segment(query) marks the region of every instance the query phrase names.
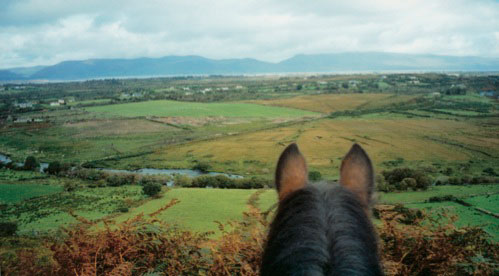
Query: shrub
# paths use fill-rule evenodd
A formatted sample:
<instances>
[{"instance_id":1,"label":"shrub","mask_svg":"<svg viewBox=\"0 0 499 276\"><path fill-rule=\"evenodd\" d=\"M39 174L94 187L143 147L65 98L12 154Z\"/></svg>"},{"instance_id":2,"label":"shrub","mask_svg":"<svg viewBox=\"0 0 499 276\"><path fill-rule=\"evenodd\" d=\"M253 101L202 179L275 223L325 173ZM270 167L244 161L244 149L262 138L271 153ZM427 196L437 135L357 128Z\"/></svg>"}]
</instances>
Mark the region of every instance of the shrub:
<instances>
[{"instance_id":1,"label":"shrub","mask_svg":"<svg viewBox=\"0 0 499 276\"><path fill-rule=\"evenodd\" d=\"M5 168L15 170L23 169L21 168L15 163L11 161L5 164Z\"/></svg>"},{"instance_id":2,"label":"shrub","mask_svg":"<svg viewBox=\"0 0 499 276\"><path fill-rule=\"evenodd\" d=\"M211 165L207 163L201 161L197 161L197 163L193 166L193 170L197 170L204 173L208 172L211 168Z\"/></svg>"},{"instance_id":3,"label":"shrub","mask_svg":"<svg viewBox=\"0 0 499 276\"><path fill-rule=\"evenodd\" d=\"M70 192L74 191L77 187L77 185L71 181L66 181L65 183L64 181L63 187L64 191L69 192Z\"/></svg>"},{"instance_id":4,"label":"shrub","mask_svg":"<svg viewBox=\"0 0 499 276\"><path fill-rule=\"evenodd\" d=\"M168 175L142 175L139 180L138 183L138 184L142 185L151 184L166 185L170 178Z\"/></svg>"},{"instance_id":5,"label":"shrub","mask_svg":"<svg viewBox=\"0 0 499 276\"><path fill-rule=\"evenodd\" d=\"M489 167L485 169L483 169L483 173L487 174L485 175L494 176L498 176L498 175L493 168Z\"/></svg>"},{"instance_id":6,"label":"shrub","mask_svg":"<svg viewBox=\"0 0 499 276\"><path fill-rule=\"evenodd\" d=\"M97 187L105 187L107 184L106 180L102 179L99 180L95 182Z\"/></svg>"},{"instance_id":7,"label":"shrub","mask_svg":"<svg viewBox=\"0 0 499 276\"><path fill-rule=\"evenodd\" d=\"M417 190L417 181L413 178L404 178L401 182L402 184L403 182L407 189Z\"/></svg>"},{"instance_id":8,"label":"shrub","mask_svg":"<svg viewBox=\"0 0 499 276\"><path fill-rule=\"evenodd\" d=\"M448 180L449 185L460 185L461 183L461 179L457 177L450 177Z\"/></svg>"},{"instance_id":9,"label":"shrub","mask_svg":"<svg viewBox=\"0 0 499 276\"><path fill-rule=\"evenodd\" d=\"M482 177L477 177L478 184L479 183L485 184L492 183L497 183L499 179L491 177L487 177L481 176Z\"/></svg>"},{"instance_id":10,"label":"shrub","mask_svg":"<svg viewBox=\"0 0 499 276\"><path fill-rule=\"evenodd\" d=\"M376 187L377 191L384 192L393 192L395 189L395 187L387 182L383 176L384 175L376 175L375 178Z\"/></svg>"},{"instance_id":11,"label":"shrub","mask_svg":"<svg viewBox=\"0 0 499 276\"><path fill-rule=\"evenodd\" d=\"M130 178L130 176L126 174L122 174L116 173L118 174L111 174L107 176L106 181L108 186L117 187L117 186L121 186L129 184L133 184L133 174Z\"/></svg>"},{"instance_id":12,"label":"shrub","mask_svg":"<svg viewBox=\"0 0 499 276\"><path fill-rule=\"evenodd\" d=\"M253 187L251 179L243 178L245 179L239 179L239 188L244 189L251 189Z\"/></svg>"},{"instance_id":13,"label":"shrub","mask_svg":"<svg viewBox=\"0 0 499 276\"><path fill-rule=\"evenodd\" d=\"M192 180L192 187L204 188L207 187L213 187L215 182L211 176L207 176L202 175L197 177Z\"/></svg>"},{"instance_id":14,"label":"shrub","mask_svg":"<svg viewBox=\"0 0 499 276\"><path fill-rule=\"evenodd\" d=\"M395 186L392 185L386 182L382 182L384 183L378 184L377 183L377 187L376 185L377 190L381 192L392 192L396 190Z\"/></svg>"},{"instance_id":15,"label":"shrub","mask_svg":"<svg viewBox=\"0 0 499 276\"><path fill-rule=\"evenodd\" d=\"M395 183L394 186L397 191L406 191L408 188L407 183L402 181Z\"/></svg>"},{"instance_id":16,"label":"shrub","mask_svg":"<svg viewBox=\"0 0 499 276\"><path fill-rule=\"evenodd\" d=\"M174 176L174 185L180 187L191 187L192 185L192 178L189 177L185 175L178 174Z\"/></svg>"},{"instance_id":17,"label":"shrub","mask_svg":"<svg viewBox=\"0 0 499 276\"><path fill-rule=\"evenodd\" d=\"M214 180L213 187L218 188L230 188L234 186L233 184L233 180L230 178L224 175L217 175L213 177Z\"/></svg>"},{"instance_id":18,"label":"shrub","mask_svg":"<svg viewBox=\"0 0 499 276\"><path fill-rule=\"evenodd\" d=\"M390 184L395 186L399 190L403 190L408 188L407 183L400 183L406 178L412 178L416 181L416 185L417 189L426 190L431 184L431 179L422 172L417 170L415 170L408 168L397 168L390 171L383 171L382 173L384 177L388 182Z\"/></svg>"},{"instance_id":19,"label":"shrub","mask_svg":"<svg viewBox=\"0 0 499 276\"><path fill-rule=\"evenodd\" d=\"M62 172L66 172L70 170L73 170L71 169L77 165L75 164L68 163L65 163L61 164L61 166L60 171Z\"/></svg>"},{"instance_id":20,"label":"shrub","mask_svg":"<svg viewBox=\"0 0 499 276\"><path fill-rule=\"evenodd\" d=\"M443 172L443 174L449 176L453 174L454 172L453 168L449 167L447 167Z\"/></svg>"},{"instance_id":21,"label":"shrub","mask_svg":"<svg viewBox=\"0 0 499 276\"><path fill-rule=\"evenodd\" d=\"M155 196L160 192L162 187L160 184L154 183L148 183L143 186L143 193L150 197Z\"/></svg>"},{"instance_id":22,"label":"shrub","mask_svg":"<svg viewBox=\"0 0 499 276\"><path fill-rule=\"evenodd\" d=\"M417 188L423 190L429 189L428 188L430 185L431 187L431 181L430 177L427 176L419 173L420 174L416 174L415 177L414 177L417 183Z\"/></svg>"},{"instance_id":23,"label":"shrub","mask_svg":"<svg viewBox=\"0 0 499 276\"><path fill-rule=\"evenodd\" d=\"M129 212L129 208L127 207L121 207L116 210L118 212L125 213Z\"/></svg>"},{"instance_id":24,"label":"shrub","mask_svg":"<svg viewBox=\"0 0 499 276\"><path fill-rule=\"evenodd\" d=\"M69 176L75 177L86 180L95 181L102 179L106 179L109 175L109 174L105 172L100 170L90 169L86 169L82 168L84 169L79 169L74 171L69 174Z\"/></svg>"},{"instance_id":25,"label":"shrub","mask_svg":"<svg viewBox=\"0 0 499 276\"><path fill-rule=\"evenodd\" d=\"M451 195L445 195L443 196L436 196L430 197L427 201L431 203L434 202L454 201L458 200L457 199L455 196Z\"/></svg>"},{"instance_id":26,"label":"shrub","mask_svg":"<svg viewBox=\"0 0 499 276\"><path fill-rule=\"evenodd\" d=\"M2 221L4 222L0 222L0 237L6 237L14 235L16 232L18 227L17 222L7 221Z\"/></svg>"},{"instance_id":27,"label":"shrub","mask_svg":"<svg viewBox=\"0 0 499 276\"><path fill-rule=\"evenodd\" d=\"M34 171L35 170L39 167L39 163L38 162L34 156L28 156L25 161L24 165L24 169L26 170L30 170Z\"/></svg>"},{"instance_id":28,"label":"shrub","mask_svg":"<svg viewBox=\"0 0 499 276\"><path fill-rule=\"evenodd\" d=\"M309 180L314 181L318 181L322 180L322 176L320 172L318 171L310 171L308 175Z\"/></svg>"},{"instance_id":29,"label":"shrub","mask_svg":"<svg viewBox=\"0 0 499 276\"><path fill-rule=\"evenodd\" d=\"M461 178L461 183L464 184L471 184L472 180L472 177L468 175L466 175Z\"/></svg>"},{"instance_id":30,"label":"shrub","mask_svg":"<svg viewBox=\"0 0 499 276\"><path fill-rule=\"evenodd\" d=\"M256 189L261 189L267 187L272 187L272 181L259 177L252 177L250 180L252 184L251 187L251 188Z\"/></svg>"},{"instance_id":31,"label":"shrub","mask_svg":"<svg viewBox=\"0 0 499 276\"><path fill-rule=\"evenodd\" d=\"M48 173L54 175L58 174L61 170L61 165L59 161L54 161L50 162L46 170L47 172Z\"/></svg>"}]
</instances>

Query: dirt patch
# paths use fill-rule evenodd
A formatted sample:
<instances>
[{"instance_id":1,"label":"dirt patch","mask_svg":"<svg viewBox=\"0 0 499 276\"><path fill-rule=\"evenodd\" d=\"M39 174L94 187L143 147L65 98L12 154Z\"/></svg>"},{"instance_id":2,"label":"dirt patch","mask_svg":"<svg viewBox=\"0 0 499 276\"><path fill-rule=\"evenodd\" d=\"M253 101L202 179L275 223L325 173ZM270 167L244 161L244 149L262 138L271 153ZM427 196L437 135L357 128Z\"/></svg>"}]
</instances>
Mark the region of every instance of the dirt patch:
<instances>
[{"instance_id":1,"label":"dirt patch","mask_svg":"<svg viewBox=\"0 0 499 276\"><path fill-rule=\"evenodd\" d=\"M219 116L221 117L204 117L200 118L194 117L154 117L149 120L155 121L161 123L176 125L198 126L202 126L210 124L227 124L225 125L238 124L248 122L248 120L235 118L229 118Z\"/></svg>"},{"instance_id":2,"label":"dirt patch","mask_svg":"<svg viewBox=\"0 0 499 276\"><path fill-rule=\"evenodd\" d=\"M165 125L141 119L131 119L127 120L95 120L64 124L63 126L77 131L76 137L90 137L103 136L120 135L144 133L148 133L161 132L169 130L175 130L175 128Z\"/></svg>"}]
</instances>

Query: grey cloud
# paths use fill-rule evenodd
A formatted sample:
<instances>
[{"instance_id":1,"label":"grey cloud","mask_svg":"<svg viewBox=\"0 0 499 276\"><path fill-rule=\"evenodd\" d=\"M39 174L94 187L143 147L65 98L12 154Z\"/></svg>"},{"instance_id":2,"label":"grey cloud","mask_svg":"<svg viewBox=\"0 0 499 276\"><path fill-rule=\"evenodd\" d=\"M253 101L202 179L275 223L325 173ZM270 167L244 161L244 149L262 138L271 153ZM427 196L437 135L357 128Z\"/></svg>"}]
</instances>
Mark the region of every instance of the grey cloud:
<instances>
[{"instance_id":1,"label":"grey cloud","mask_svg":"<svg viewBox=\"0 0 499 276\"><path fill-rule=\"evenodd\" d=\"M95 58L179 55L195 54L213 58L249 57L272 61L278 61L300 53L319 53L353 51L376 51L457 55L499 56L499 3L495 1L389 1L370 1L352 0L348 1L302 0L196 1L192 0L174 1L91 0L83 1L43 0L3 0L4 7L0 11L0 42L0 68L18 66L55 63L63 60Z\"/></svg>"}]
</instances>

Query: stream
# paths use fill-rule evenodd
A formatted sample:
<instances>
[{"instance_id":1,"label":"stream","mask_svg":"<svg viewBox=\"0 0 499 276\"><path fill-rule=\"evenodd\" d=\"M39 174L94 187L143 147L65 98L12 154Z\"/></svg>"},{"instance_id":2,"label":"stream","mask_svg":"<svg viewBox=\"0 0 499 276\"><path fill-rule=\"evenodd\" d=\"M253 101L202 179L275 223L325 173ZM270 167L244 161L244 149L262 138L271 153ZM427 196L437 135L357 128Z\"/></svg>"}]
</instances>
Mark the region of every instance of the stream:
<instances>
[{"instance_id":1,"label":"stream","mask_svg":"<svg viewBox=\"0 0 499 276\"><path fill-rule=\"evenodd\" d=\"M196 177L202 175L209 175L213 176L218 175L224 175L230 178L244 178L239 175L223 173L219 172L209 172L205 173L197 170L185 169L161 169L145 168L134 170L117 169L107 168L97 168L98 170L102 170L107 172L116 173L131 173L143 175L185 175L191 177ZM3 154L0 154L0 163L8 163L13 161L9 157ZM44 163L40 162L40 172L45 173L44 170L48 167L48 163ZM16 162L15 164L22 167L24 163Z\"/></svg>"}]
</instances>

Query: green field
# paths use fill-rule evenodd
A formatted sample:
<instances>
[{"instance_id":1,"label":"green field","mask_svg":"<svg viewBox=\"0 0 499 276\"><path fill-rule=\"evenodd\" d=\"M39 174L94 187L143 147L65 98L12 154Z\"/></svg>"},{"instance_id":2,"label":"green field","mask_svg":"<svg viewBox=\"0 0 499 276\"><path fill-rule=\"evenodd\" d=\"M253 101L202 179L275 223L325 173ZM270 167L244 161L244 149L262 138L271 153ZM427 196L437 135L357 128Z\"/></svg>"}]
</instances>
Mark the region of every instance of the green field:
<instances>
[{"instance_id":1,"label":"green field","mask_svg":"<svg viewBox=\"0 0 499 276\"><path fill-rule=\"evenodd\" d=\"M317 116L318 114L314 112L300 110L289 108L264 106L255 104L243 103L203 103L183 102L163 100L153 101L133 103L119 104L104 106L98 106L86 108L90 112L100 113L112 116L132 117L151 116L157 116L161 117L166 116L205 117L208 116L239 117L268 117L272 118L283 117Z\"/></svg>"},{"instance_id":2,"label":"green field","mask_svg":"<svg viewBox=\"0 0 499 276\"><path fill-rule=\"evenodd\" d=\"M116 221L120 222L133 217L141 213L145 214L149 214L166 205L173 199L179 199L179 203L158 215L157 217L167 222L179 225L180 227L202 232L207 231L216 231L218 228L216 221L224 223L230 220L237 220L241 219L243 211L247 211L247 200L257 190L217 189L185 188L176 188L168 191L160 199L153 199L123 215L116 217ZM266 196L261 204L268 207L270 203L275 202L275 194L273 190L263 192L271 197Z\"/></svg>"},{"instance_id":3,"label":"green field","mask_svg":"<svg viewBox=\"0 0 499 276\"><path fill-rule=\"evenodd\" d=\"M450 214L454 214L458 216L458 218L455 225L459 227L475 226L479 226L483 229L490 234L495 241L499 241L499 219L486 214L480 212L476 210L472 207L468 207L452 202L442 202L438 203L430 203L408 204L404 206L411 208L423 209L429 211L446 211Z\"/></svg>"},{"instance_id":4,"label":"green field","mask_svg":"<svg viewBox=\"0 0 499 276\"><path fill-rule=\"evenodd\" d=\"M47 176L37 171L20 171L4 169L0 169L0 183L10 183L14 181L27 180L32 179L36 179L47 178Z\"/></svg>"},{"instance_id":5,"label":"green field","mask_svg":"<svg viewBox=\"0 0 499 276\"><path fill-rule=\"evenodd\" d=\"M426 191L422 192L418 191L398 192L390 193L378 193L378 202L384 204L389 204L402 203L406 204L411 203L420 203L425 201L432 197L439 196L452 195L458 198L467 198L474 195L478 198L478 195L485 195L489 193L499 193L499 185L494 184L492 185L477 185L455 186L437 186L431 187ZM472 200L476 197L473 197L465 200L473 204L478 202L481 206L481 202L477 200ZM482 208L489 209L486 206Z\"/></svg>"},{"instance_id":6,"label":"green field","mask_svg":"<svg viewBox=\"0 0 499 276\"><path fill-rule=\"evenodd\" d=\"M492 212L496 214L499 214L499 194L494 194L492 195L477 196L475 197L465 199L466 202L478 207L485 209Z\"/></svg>"},{"instance_id":7,"label":"green field","mask_svg":"<svg viewBox=\"0 0 499 276\"><path fill-rule=\"evenodd\" d=\"M18 231L19 234L28 233L35 231L41 232L57 230L61 226L65 226L78 221L68 213L71 211L89 220L96 220L101 219L109 215L121 212L121 208L130 208L141 202L144 198L140 186L109 187L90 189L80 189L73 192L61 192L62 186L42 186L45 190L52 189L52 193L44 196L40 196L27 200L14 202L19 191L23 191L28 195L32 194L36 190L31 190L33 185L22 184L22 185L1 185L2 192L2 196L7 195L6 197L12 204L7 205L0 214L0 220L17 221L19 226ZM9 191L16 190L9 194L3 193L5 191L5 186L10 186Z\"/></svg>"},{"instance_id":8,"label":"green field","mask_svg":"<svg viewBox=\"0 0 499 276\"><path fill-rule=\"evenodd\" d=\"M0 202L9 203L14 203L22 201L30 198L52 194L54 194L62 191L62 187L60 186L43 185L37 184L22 184L18 185L12 184L0 184Z\"/></svg>"}]
</instances>

